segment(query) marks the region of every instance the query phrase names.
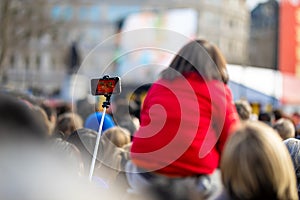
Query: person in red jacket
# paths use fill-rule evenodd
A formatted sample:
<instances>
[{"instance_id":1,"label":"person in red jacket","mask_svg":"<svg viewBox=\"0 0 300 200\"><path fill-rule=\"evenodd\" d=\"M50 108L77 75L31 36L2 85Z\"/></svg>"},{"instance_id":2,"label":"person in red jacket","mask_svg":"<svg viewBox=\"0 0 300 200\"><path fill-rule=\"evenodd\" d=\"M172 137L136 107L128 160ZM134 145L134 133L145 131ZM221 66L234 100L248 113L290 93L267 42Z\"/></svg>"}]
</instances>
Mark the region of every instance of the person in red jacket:
<instances>
[{"instance_id":1,"label":"person in red jacket","mask_svg":"<svg viewBox=\"0 0 300 200\"><path fill-rule=\"evenodd\" d=\"M127 177L130 185L135 189L141 189L143 186L150 185L153 179L162 178L177 180L201 180L195 182L200 194L204 194L210 196L217 191L221 184L213 183L214 182L220 182L216 170L219 166L220 156L223 150L224 145L227 139L237 126L239 122L238 115L235 108L229 87L226 85L229 79L226 68L226 61L218 48L207 41L203 40L196 40L188 43L180 50L173 60L168 68L161 73L161 78L152 85L145 99L140 116L141 126L135 134L131 149L131 161L127 165L128 172L137 172L140 174L132 173L128 173ZM211 185L209 186L205 185L207 181L201 181L206 179Z\"/></svg>"}]
</instances>

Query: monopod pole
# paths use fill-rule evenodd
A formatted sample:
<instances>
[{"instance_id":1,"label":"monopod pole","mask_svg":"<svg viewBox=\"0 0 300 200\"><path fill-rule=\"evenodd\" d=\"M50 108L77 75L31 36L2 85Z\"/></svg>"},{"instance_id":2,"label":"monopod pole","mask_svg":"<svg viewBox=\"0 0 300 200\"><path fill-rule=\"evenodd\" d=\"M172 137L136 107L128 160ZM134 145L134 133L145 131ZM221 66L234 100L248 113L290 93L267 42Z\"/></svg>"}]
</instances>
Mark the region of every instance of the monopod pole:
<instances>
[{"instance_id":1,"label":"monopod pole","mask_svg":"<svg viewBox=\"0 0 300 200\"><path fill-rule=\"evenodd\" d=\"M100 141L102 129L104 121L104 119L106 112L106 108L107 110L106 105L103 110L102 116L101 118L100 125L98 130L97 139L96 137L96 142L93 154L92 162L90 168L89 176L89 180L92 181L93 171L94 173L95 164L97 157L98 149Z\"/></svg>"}]
</instances>

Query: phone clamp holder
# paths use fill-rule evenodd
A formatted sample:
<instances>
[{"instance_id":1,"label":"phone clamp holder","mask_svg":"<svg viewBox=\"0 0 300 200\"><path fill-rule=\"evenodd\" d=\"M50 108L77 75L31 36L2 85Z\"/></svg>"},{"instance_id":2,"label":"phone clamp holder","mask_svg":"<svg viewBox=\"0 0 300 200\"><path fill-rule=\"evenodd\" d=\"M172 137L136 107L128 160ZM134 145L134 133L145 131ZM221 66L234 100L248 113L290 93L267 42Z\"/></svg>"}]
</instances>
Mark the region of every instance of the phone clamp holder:
<instances>
[{"instance_id":1,"label":"phone clamp holder","mask_svg":"<svg viewBox=\"0 0 300 200\"><path fill-rule=\"evenodd\" d=\"M111 94L108 94L104 95L106 99L103 103L102 106L104 108L109 108L110 104L110 102Z\"/></svg>"}]
</instances>

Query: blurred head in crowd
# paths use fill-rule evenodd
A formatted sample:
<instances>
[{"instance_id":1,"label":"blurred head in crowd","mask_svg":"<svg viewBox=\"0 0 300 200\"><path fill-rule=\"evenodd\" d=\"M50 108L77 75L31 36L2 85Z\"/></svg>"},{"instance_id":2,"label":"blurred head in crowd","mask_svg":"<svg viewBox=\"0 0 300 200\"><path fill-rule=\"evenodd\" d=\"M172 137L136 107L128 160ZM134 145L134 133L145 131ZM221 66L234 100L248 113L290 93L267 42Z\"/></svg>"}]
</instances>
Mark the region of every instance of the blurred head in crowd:
<instances>
[{"instance_id":1,"label":"blurred head in crowd","mask_svg":"<svg viewBox=\"0 0 300 200\"><path fill-rule=\"evenodd\" d=\"M126 129L116 126L117 127L113 127L107 130L103 133L103 137L106 137L111 143L117 147L121 148L126 145L130 143L130 132Z\"/></svg>"},{"instance_id":2,"label":"blurred head in crowd","mask_svg":"<svg viewBox=\"0 0 300 200\"><path fill-rule=\"evenodd\" d=\"M209 80L219 80L227 83L229 79L226 67L226 61L220 50L216 46L205 40L196 40L190 42L183 47L177 54L167 69L162 72L162 78L172 80L176 77L189 72L195 71L199 73L204 79Z\"/></svg>"},{"instance_id":3,"label":"blurred head in crowd","mask_svg":"<svg viewBox=\"0 0 300 200\"><path fill-rule=\"evenodd\" d=\"M57 120L57 114L55 108L52 107L44 103L43 103L39 106L46 112L49 123L50 128L50 132L53 133Z\"/></svg>"},{"instance_id":4,"label":"blurred head in crowd","mask_svg":"<svg viewBox=\"0 0 300 200\"><path fill-rule=\"evenodd\" d=\"M291 117L293 121L296 126L299 125L300 125L300 114L298 112L294 112Z\"/></svg>"},{"instance_id":5,"label":"blurred head in crowd","mask_svg":"<svg viewBox=\"0 0 300 200\"><path fill-rule=\"evenodd\" d=\"M272 126L272 120L273 122L272 116L273 118L272 114L271 114L267 112L261 112L260 114L259 112L258 120L270 126Z\"/></svg>"},{"instance_id":6,"label":"blurred head in crowd","mask_svg":"<svg viewBox=\"0 0 300 200\"><path fill-rule=\"evenodd\" d=\"M31 140L44 140L47 135L47 129L44 119L40 117L37 113L32 110L33 106L29 103L24 101L4 94L0 94L0 142L5 143L6 140L13 142L21 142L24 140L30 141Z\"/></svg>"},{"instance_id":7,"label":"blurred head in crowd","mask_svg":"<svg viewBox=\"0 0 300 200\"><path fill-rule=\"evenodd\" d=\"M247 122L242 128L232 135L225 147L225 151L223 153L221 162L222 180L225 188L231 198L236 199L298 199L298 196L296 188L296 180L292 162L289 153L279 137L274 130L266 125L259 122Z\"/></svg>"},{"instance_id":8,"label":"blurred head in crowd","mask_svg":"<svg viewBox=\"0 0 300 200\"><path fill-rule=\"evenodd\" d=\"M298 187L297 185L298 193L299 198L300 196L300 140L294 138L290 138L286 140L284 140L284 144L286 145L292 159L296 175L297 181Z\"/></svg>"},{"instance_id":9,"label":"blurred head in crowd","mask_svg":"<svg viewBox=\"0 0 300 200\"><path fill-rule=\"evenodd\" d=\"M282 110L276 109L273 111L274 119L276 121L282 118L283 116L284 118L284 114Z\"/></svg>"},{"instance_id":10,"label":"blurred head in crowd","mask_svg":"<svg viewBox=\"0 0 300 200\"><path fill-rule=\"evenodd\" d=\"M249 120L252 112L252 109L248 101L244 100L240 100L235 102L235 106L237 110L239 117L242 120L240 121L244 121Z\"/></svg>"},{"instance_id":11,"label":"blurred head in crowd","mask_svg":"<svg viewBox=\"0 0 300 200\"><path fill-rule=\"evenodd\" d=\"M68 113L73 112L72 107L73 106L69 103L65 102L61 102L56 106L56 110L57 116L58 117L63 114L66 113Z\"/></svg>"},{"instance_id":12,"label":"blurred head in crowd","mask_svg":"<svg viewBox=\"0 0 300 200\"><path fill-rule=\"evenodd\" d=\"M37 106L33 106L32 109L33 110L35 115L40 119L40 122L46 132L46 134L50 136L51 135L52 135L51 125L49 121L46 113L41 107Z\"/></svg>"},{"instance_id":13,"label":"blurred head in crowd","mask_svg":"<svg viewBox=\"0 0 300 200\"><path fill-rule=\"evenodd\" d=\"M283 140L290 138L294 138L295 136L295 128L293 123L288 119L280 118L282 119L277 120L273 126L273 127L278 133Z\"/></svg>"},{"instance_id":14,"label":"blurred head in crowd","mask_svg":"<svg viewBox=\"0 0 300 200\"><path fill-rule=\"evenodd\" d=\"M66 140L71 134L73 132L77 129L79 129L83 127L83 121L81 117L78 114L74 113L66 113L59 116L57 121L56 132L61 134L62 135L62 139Z\"/></svg>"},{"instance_id":15,"label":"blurred head in crowd","mask_svg":"<svg viewBox=\"0 0 300 200\"><path fill-rule=\"evenodd\" d=\"M123 159L125 159L126 153L124 147L130 143L130 135L129 131L123 128L118 127L114 127L106 130L103 134L100 141L100 144L97 156L98 161L101 161L97 167L95 172L98 176L102 177L109 182L114 182L119 173L124 170L125 166L123 164Z\"/></svg>"}]
</instances>

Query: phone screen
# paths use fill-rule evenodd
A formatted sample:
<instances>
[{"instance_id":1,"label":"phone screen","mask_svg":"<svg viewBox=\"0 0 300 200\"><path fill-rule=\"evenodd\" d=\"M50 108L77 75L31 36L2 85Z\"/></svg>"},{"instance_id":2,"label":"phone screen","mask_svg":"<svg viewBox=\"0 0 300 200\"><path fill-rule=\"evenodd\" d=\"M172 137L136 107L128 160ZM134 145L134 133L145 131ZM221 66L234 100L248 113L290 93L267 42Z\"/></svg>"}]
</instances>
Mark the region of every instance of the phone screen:
<instances>
[{"instance_id":1,"label":"phone screen","mask_svg":"<svg viewBox=\"0 0 300 200\"><path fill-rule=\"evenodd\" d=\"M121 86L119 82L120 77L110 77L112 78L98 79L92 79L91 82L91 91L93 95L101 95L114 94L112 93L117 94L121 92Z\"/></svg>"}]
</instances>

